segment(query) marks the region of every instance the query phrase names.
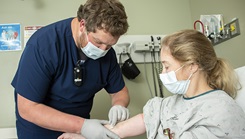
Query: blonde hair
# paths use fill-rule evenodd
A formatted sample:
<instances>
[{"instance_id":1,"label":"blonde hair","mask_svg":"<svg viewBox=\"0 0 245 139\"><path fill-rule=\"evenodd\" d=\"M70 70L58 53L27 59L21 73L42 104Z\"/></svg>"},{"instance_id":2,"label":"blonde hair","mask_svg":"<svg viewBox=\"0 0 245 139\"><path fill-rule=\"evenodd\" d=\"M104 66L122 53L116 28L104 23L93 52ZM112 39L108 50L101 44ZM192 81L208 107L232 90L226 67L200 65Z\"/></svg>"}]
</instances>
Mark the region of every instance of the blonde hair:
<instances>
[{"instance_id":1,"label":"blonde hair","mask_svg":"<svg viewBox=\"0 0 245 139\"><path fill-rule=\"evenodd\" d=\"M206 37L205 35L198 31L189 29L185 29L187 30L182 30L170 35L166 36L162 41L162 45L169 47L171 53L174 58L184 64L189 64L193 63L198 64L199 68L202 69L205 75L207 83L211 88L223 90L233 98L235 98L237 93L238 88L237 87L239 82L238 81L233 69L226 60L217 57L213 47L211 43Z\"/></svg>"}]
</instances>

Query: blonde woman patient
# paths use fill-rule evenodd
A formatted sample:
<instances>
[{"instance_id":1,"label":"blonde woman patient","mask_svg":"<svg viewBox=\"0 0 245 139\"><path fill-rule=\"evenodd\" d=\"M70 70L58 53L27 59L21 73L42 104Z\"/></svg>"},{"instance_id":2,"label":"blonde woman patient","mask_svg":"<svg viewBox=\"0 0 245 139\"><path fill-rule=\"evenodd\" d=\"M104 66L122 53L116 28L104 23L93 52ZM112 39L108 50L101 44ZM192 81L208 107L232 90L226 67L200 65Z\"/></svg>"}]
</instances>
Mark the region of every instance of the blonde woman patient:
<instances>
[{"instance_id":1,"label":"blonde woman patient","mask_svg":"<svg viewBox=\"0 0 245 139\"><path fill-rule=\"evenodd\" d=\"M230 66L228 62L221 58L218 58L210 41L199 31L187 29L189 30L182 30L169 35L163 38L161 50L161 60L163 68L162 72L159 76L163 84L173 95L165 98L156 97L149 100L143 108L143 113L135 116L125 121L117 123L112 129L109 125L104 125L122 138L140 135L141 134L146 133L148 139L245 139L245 115L243 110L238 106L234 100L236 96L238 88L237 87L239 83L235 75L234 71ZM68 133L64 133L57 139L84 139L80 134Z\"/></svg>"}]
</instances>

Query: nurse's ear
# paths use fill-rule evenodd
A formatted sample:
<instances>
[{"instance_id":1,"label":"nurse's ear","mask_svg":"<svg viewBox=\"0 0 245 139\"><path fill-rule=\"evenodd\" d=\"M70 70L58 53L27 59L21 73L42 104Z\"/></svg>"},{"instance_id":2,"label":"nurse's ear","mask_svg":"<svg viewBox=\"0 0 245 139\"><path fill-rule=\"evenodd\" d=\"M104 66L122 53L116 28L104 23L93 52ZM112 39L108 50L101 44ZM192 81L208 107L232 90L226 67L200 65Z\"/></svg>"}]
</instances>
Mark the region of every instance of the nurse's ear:
<instances>
[{"instance_id":1,"label":"nurse's ear","mask_svg":"<svg viewBox=\"0 0 245 139\"><path fill-rule=\"evenodd\" d=\"M85 30L85 20L83 19L82 18L79 24L79 28L81 32L84 32Z\"/></svg>"}]
</instances>

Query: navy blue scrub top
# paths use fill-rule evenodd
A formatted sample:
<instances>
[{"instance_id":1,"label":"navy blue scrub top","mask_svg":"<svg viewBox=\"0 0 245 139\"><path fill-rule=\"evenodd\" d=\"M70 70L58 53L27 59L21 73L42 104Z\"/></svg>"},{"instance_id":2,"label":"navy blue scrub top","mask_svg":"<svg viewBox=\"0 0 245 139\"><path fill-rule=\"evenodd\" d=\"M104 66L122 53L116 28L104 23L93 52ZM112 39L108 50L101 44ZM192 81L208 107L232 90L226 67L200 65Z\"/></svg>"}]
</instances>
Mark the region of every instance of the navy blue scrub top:
<instances>
[{"instance_id":1,"label":"navy blue scrub top","mask_svg":"<svg viewBox=\"0 0 245 139\"><path fill-rule=\"evenodd\" d=\"M122 76L120 68L118 64L115 52L112 47L105 56L96 60L88 58L83 65L85 70L84 75L84 80L82 86L76 86L74 83L73 70L79 58L78 50L72 36L71 25L72 17L49 25L40 29L33 34L27 43L20 60L18 68L11 85L15 88L15 101L17 104L17 93L26 98L37 103L41 103L54 108L63 112L86 118L90 118L90 112L92 107L94 95L103 88L109 93L115 93L121 90L125 85ZM61 133L45 129L29 122L20 117L16 106L16 117L17 119L16 124L19 139L56 139Z\"/></svg>"}]
</instances>

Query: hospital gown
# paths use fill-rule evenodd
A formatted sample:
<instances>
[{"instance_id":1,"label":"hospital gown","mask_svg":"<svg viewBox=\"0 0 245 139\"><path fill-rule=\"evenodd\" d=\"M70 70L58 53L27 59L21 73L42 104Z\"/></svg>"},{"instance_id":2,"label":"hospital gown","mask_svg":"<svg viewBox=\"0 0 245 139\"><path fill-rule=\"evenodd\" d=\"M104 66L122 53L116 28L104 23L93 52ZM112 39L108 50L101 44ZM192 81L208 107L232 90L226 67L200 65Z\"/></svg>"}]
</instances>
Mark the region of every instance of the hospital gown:
<instances>
[{"instance_id":1,"label":"hospital gown","mask_svg":"<svg viewBox=\"0 0 245 139\"><path fill-rule=\"evenodd\" d=\"M165 99L157 97L150 99L146 104L143 109L144 113L144 120L146 127L147 139L168 139L168 136L163 133L163 129L169 128L171 133L174 133L174 139L245 139L245 115L243 110L238 106L234 100L223 91L219 90L213 90L196 97L190 98L184 98L183 95L176 95L165 98Z\"/></svg>"}]
</instances>

